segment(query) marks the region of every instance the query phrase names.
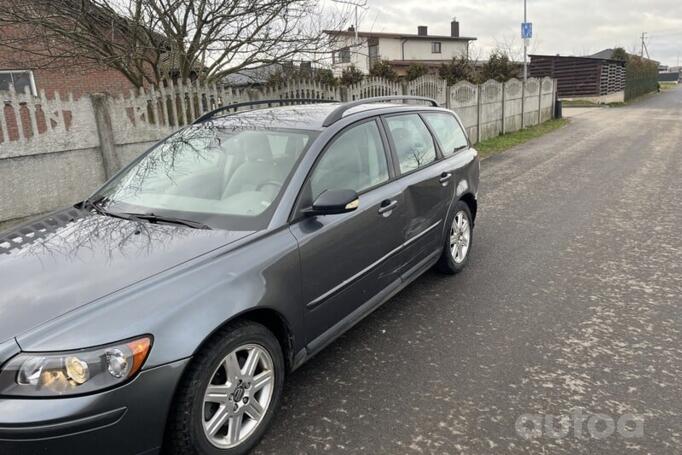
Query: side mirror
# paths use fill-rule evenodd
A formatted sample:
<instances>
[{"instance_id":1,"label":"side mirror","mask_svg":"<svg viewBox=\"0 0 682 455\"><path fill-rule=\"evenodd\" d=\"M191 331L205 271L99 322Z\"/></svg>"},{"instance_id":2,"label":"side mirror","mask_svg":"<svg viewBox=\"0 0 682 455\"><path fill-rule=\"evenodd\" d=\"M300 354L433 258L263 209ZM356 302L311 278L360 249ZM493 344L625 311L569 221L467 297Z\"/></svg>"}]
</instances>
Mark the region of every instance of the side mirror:
<instances>
[{"instance_id":1,"label":"side mirror","mask_svg":"<svg viewBox=\"0 0 682 455\"><path fill-rule=\"evenodd\" d=\"M306 211L306 214L313 215L326 215L347 213L356 210L359 206L359 199L357 193L352 190L326 190L318 196L314 202L312 207Z\"/></svg>"}]
</instances>

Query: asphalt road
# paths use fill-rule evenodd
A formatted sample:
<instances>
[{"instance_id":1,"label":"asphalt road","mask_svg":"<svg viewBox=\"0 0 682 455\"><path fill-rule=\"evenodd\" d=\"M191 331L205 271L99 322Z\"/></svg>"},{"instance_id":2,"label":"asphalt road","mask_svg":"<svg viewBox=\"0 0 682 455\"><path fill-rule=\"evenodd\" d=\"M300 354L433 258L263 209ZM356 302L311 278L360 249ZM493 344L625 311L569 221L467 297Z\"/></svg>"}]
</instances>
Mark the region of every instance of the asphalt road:
<instances>
[{"instance_id":1,"label":"asphalt road","mask_svg":"<svg viewBox=\"0 0 682 455\"><path fill-rule=\"evenodd\" d=\"M628 107L592 110L573 117L570 126L482 163L482 187L473 254L468 270L453 278L429 272L288 378L282 408L256 453L487 454L615 454L628 453L673 454L682 451L682 131L682 88L650 97ZM546 417L553 418L555 435L544 427ZM517 422L534 433L516 431ZM570 419L561 426L560 415Z\"/></svg>"}]
</instances>

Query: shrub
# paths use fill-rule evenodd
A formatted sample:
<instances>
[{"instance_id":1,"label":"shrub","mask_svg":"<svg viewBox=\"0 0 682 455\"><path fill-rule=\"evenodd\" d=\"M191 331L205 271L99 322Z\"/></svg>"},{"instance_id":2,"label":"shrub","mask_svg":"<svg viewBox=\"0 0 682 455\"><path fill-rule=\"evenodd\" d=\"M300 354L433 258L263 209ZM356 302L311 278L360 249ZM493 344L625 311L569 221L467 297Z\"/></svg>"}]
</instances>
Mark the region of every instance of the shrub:
<instances>
[{"instance_id":1,"label":"shrub","mask_svg":"<svg viewBox=\"0 0 682 455\"><path fill-rule=\"evenodd\" d=\"M408 67L406 77L407 81L411 81L416 79L427 74L429 69L423 64L419 63L413 63Z\"/></svg>"},{"instance_id":2,"label":"shrub","mask_svg":"<svg viewBox=\"0 0 682 455\"><path fill-rule=\"evenodd\" d=\"M332 69L320 69L315 72L315 80L321 83L334 87L338 85L339 81L334 75Z\"/></svg>"},{"instance_id":3,"label":"shrub","mask_svg":"<svg viewBox=\"0 0 682 455\"><path fill-rule=\"evenodd\" d=\"M626 80L625 99L629 100L644 94L658 90L658 66L654 61L634 55L629 55L626 65Z\"/></svg>"},{"instance_id":4,"label":"shrub","mask_svg":"<svg viewBox=\"0 0 682 455\"><path fill-rule=\"evenodd\" d=\"M282 68L281 70L274 73L269 76L267 81L267 85L272 86L278 86L286 84L287 81L298 80L313 80L333 87L337 86L339 82L330 69L312 69L302 70L299 68Z\"/></svg>"},{"instance_id":5,"label":"shrub","mask_svg":"<svg viewBox=\"0 0 682 455\"><path fill-rule=\"evenodd\" d=\"M456 58L449 62L441 65L438 72L439 76L447 81L448 85L453 85L460 81L466 80L475 83L477 80L475 68L471 61L463 55L462 57Z\"/></svg>"},{"instance_id":6,"label":"shrub","mask_svg":"<svg viewBox=\"0 0 682 455\"><path fill-rule=\"evenodd\" d=\"M518 67L509 57L506 53L500 50L492 51L488 60L483 66L481 72L481 81L493 79L499 82L505 82L510 79L518 76Z\"/></svg>"},{"instance_id":7,"label":"shrub","mask_svg":"<svg viewBox=\"0 0 682 455\"><path fill-rule=\"evenodd\" d=\"M352 65L343 70L340 80L341 84L346 86L354 84L362 81L364 77L363 73L358 69Z\"/></svg>"},{"instance_id":8,"label":"shrub","mask_svg":"<svg viewBox=\"0 0 682 455\"><path fill-rule=\"evenodd\" d=\"M624 62L628 62L629 58L629 55L625 49L621 47L618 47L614 49L612 53L611 58L615 60L619 60Z\"/></svg>"},{"instance_id":9,"label":"shrub","mask_svg":"<svg viewBox=\"0 0 682 455\"><path fill-rule=\"evenodd\" d=\"M398 75L390 63L386 60L382 60L374 63L370 70L369 75L373 77L380 77L392 82L394 82L398 79Z\"/></svg>"}]
</instances>

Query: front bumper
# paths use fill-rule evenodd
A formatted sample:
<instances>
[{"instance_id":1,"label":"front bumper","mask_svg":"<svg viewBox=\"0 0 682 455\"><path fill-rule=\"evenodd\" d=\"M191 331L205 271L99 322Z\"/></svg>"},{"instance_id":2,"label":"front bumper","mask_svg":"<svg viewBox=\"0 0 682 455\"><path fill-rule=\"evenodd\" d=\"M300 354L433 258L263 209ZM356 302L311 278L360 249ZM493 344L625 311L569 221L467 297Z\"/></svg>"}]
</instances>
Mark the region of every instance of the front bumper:
<instances>
[{"instance_id":1,"label":"front bumper","mask_svg":"<svg viewBox=\"0 0 682 455\"><path fill-rule=\"evenodd\" d=\"M187 363L187 359L141 372L132 382L121 387L97 394L78 397L47 399L30 399L0 398L0 455L67 455L121 455L152 454L160 452L167 415L176 386Z\"/></svg>"}]
</instances>

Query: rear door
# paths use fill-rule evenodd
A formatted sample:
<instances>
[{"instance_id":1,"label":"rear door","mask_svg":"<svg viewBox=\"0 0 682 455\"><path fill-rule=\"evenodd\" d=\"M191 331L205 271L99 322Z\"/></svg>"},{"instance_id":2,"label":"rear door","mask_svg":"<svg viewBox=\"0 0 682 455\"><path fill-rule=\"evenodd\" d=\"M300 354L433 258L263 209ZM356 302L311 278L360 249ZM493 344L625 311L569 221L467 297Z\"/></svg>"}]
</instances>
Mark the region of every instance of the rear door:
<instances>
[{"instance_id":1,"label":"rear door","mask_svg":"<svg viewBox=\"0 0 682 455\"><path fill-rule=\"evenodd\" d=\"M335 215L299 217L291 226L291 231L298 241L302 268L302 286L305 305L305 322L308 342L315 339L380 292L397 281L394 251L399 250L402 229L400 213L404 208L401 186L396 180L380 125L377 120L372 119L348 127L337 135L322 153L304 185L298 206L298 213L311 205L315 198L325 190L351 189L359 193L359 207L353 212Z\"/></svg>"},{"instance_id":2,"label":"rear door","mask_svg":"<svg viewBox=\"0 0 682 455\"><path fill-rule=\"evenodd\" d=\"M447 194L451 176L446 172L435 141L428 128L418 113L408 113L386 116L383 119L390 142L396 171L399 176L405 207L401 214L404 218L403 247L401 254L401 275L408 276L441 250L443 225L448 203Z\"/></svg>"},{"instance_id":3,"label":"rear door","mask_svg":"<svg viewBox=\"0 0 682 455\"><path fill-rule=\"evenodd\" d=\"M471 161L471 155L463 152L469 149L470 145L463 128L454 115L447 112L424 112L422 116L433 133L436 138L443 155L445 170L447 174L451 175L452 184L448 186L448 192L447 196L450 201L471 189L467 187L468 181L465 165Z\"/></svg>"}]
</instances>

